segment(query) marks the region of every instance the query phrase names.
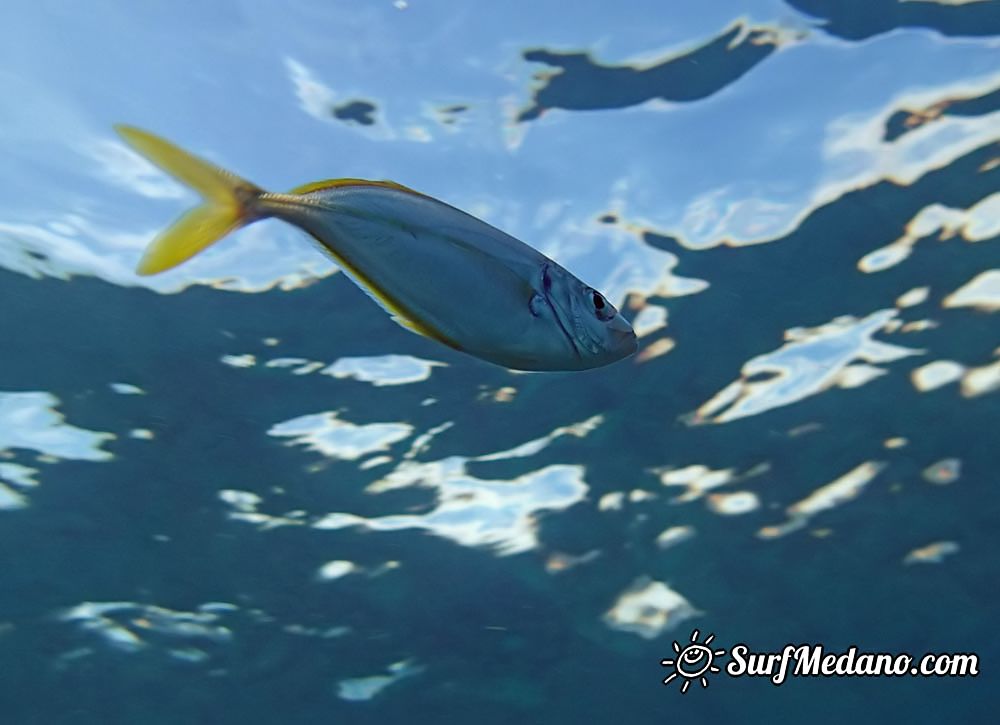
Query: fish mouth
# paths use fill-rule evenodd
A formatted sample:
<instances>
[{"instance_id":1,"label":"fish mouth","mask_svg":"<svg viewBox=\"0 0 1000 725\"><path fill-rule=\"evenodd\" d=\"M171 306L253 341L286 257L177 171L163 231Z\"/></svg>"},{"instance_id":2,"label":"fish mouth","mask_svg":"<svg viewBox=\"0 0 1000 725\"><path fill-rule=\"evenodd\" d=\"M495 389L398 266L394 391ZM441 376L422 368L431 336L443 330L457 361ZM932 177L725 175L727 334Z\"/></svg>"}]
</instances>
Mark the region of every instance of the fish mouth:
<instances>
[{"instance_id":1,"label":"fish mouth","mask_svg":"<svg viewBox=\"0 0 1000 725\"><path fill-rule=\"evenodd\" d=\"M626 357L632 354L638 349L637 337L632 327L619 312L609 323L608 328L615 342L613 349L622 351Z\"/></svg>"},{"instance_id":2,"label":"fish mouth","mask_svg":"<svg viewBox=\"0 0 1000 725\"><path fill-rule=\"evenodd\" d=\"M543 297L545 301L553 312L553 315L563 335L568 342L576 358L582 358L580 350L573 336L571 335L564 322L561 307L553 301L551 296L552 284L552 280L549 271L551 265L547 263L542 265L541 274Z\"/></svg>"}]
</instances>

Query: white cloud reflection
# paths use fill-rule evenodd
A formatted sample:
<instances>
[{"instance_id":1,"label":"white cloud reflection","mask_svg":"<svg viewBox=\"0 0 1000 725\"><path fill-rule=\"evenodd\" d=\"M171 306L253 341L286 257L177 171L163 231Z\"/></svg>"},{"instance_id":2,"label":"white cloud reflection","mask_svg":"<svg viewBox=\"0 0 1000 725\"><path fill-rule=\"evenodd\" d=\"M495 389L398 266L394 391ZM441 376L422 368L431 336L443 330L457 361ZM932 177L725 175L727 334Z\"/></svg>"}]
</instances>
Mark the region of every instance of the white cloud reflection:
<instances>
[{"instance_id":1,"label":"white cloud reflection","mask_svg":"<svg viewBox=\"0 0 1000 725\"><path fill-rule=\"evenodd\" d=\"M640 577L625 591L619 597L612 607L604 616L604 622L611 628L635 634L645 639L654 639L691 618L701 614L686 598L662 582Z\"/></svg>"},{"instance_id":2,"label":"white cloud reflection","mask_svg":"<svg viewBox=\"0 0 1000 725\"><path fill-rule=\"evenodd\" d=\"M60 413L56 411L59 401L54 395L46 392L0 392L0 452L4 449L19 448L34 450L41 454L56 458L95 461L108 461L114 456L101 448L104 442L114 438L112 434L87 430L68 424Z\"/></svg>"},{"instance_id":3,"label":"white cloud reflection","mask_svg":"<svg viewBox=\"0 0 1000 725\"><path fill-rule=\"evenodd\" d=\"M219 603L204 604L194 611L178 611L154 605L121 601L117 602L84 602L63 612L60 619L75 623L83 630L94 634L108 646L127 653L134 653L154 646L164 649L169 656L179 660L199 662L208 658L208 653L196 647L186 646L178 648L171 640L215 643L225 643L232 639L232 631L222 623L224 616L237 609L234 605Z\"/></svg>"},{"instance_id":4,"label":"white cloud reflection","mask_svg":"<svg viewBox=\"0 0 1000 725\"><path fill-rule=\"evenodd\" d=\"M867 461L831 482L815 490L805 498L789 506L786 511L789 516L788 522L777 525L764 526L758 533L761 538L770 539L779 537L802 528L818 513L837 507L857 497L867 486L885 467L886 463L875 461Z\"/></svg>"},{"instance_id":5,"label":"white cloud reflection","mask_svg":"<svg viewBox=\"0 0 1000 725\"><path fill-rule=\"evenodd\" d=\"M1000 269L991 269L981 273L943 300L943 306L951 308L960 307L972 307L981 311L988 312L1000 311Z\"/></svg>"},{"instance_id":6,"label":"white cloud reflection","mask_svg":"<svg viewBox=\"0 0 1000 725\"><path fill-rule=\"evenodd\" d=\"M387 669L385 674L381 674L362 677L344 679L337 683L337 694L340 699L351 701L364 701L371 700L392 684L404 678L418 674L424 669L414 664L408 660L392 663Z\"/></svg>"},{"instance_id":7,"label":"white cloud reflection","mask_svg":"<svg viewBox=\"0 0 1000 725\"><path fill-rule=\"evenodd\" d=\"M400 514L368 518L346 513L332 513L315 522L313 526L320 529L335 529L352 526L361 526L374 531L390 531L415 528L423 529L466 546L485 546L495 548L499 554L508 555L530 550L538 545L536 515L540 511L565 509L581 501L588 489L582 477L582 466L554 465L507 480L483 480L446 467L438 470L439 479L422 479L421 485L433 485L437 490L438 503L434 509L424 514Z\"/></svg>"},{"instance_id":8,"label":"white cloud reflection","mask_svg":"<svg viewBox=\"0 0 1000 725\"><path fill-rule=\"evenodd\" d=\"M290 445L302 445L308 450L317 452L332 458L347 460L355 460L371 452L388 450L391 445L410 436L413 430L411 425L404 423L377 423L358 425L340 419L335 411L302 416L276 424L268 430L268 435L291 438Z\"/></svg>"},{"instance_id":9,"label":"white cloud reflection","mask_svg":"<svg viewBox=\"0 0 1000 725\"><path fill-rule=\"evenodd\" d=\"M791 404L835 386L852 387L865 383L882 373L881 369L851 364L858 360L874 363L887 363L922 352L874 340L873 336L894 319L897 313L894 308L875 312L865 318L841 317L817 328L789 330L786 335L788 342L776 351L756 357L744 364L740 379L727 386L698 409L689 419L690 423L722 423L761 413L777 407ZM765 380L751 380L763 375Z\"/></svg>"},{"instance_id":10,"label":"white cloud reflection","mask_svg":"<svg viewBox=\"0 0 1000 725\"><path fill-rule=\"evenodd\" d=\"M261 498L251 492L223 491L219 497L233 508L230 518L266 527L307 524L317 529L338 529L355 526L375 531L422 529L465 546L493 548L500 555L519 553L537 547L537 517L540 512L564 510L583 500L589 490L582 466L557 464L531 469L509 479L482 479L468 472L468 463L531 458L561 436L585 437L604 420L597 416L578 423L557 428L548 434L506 450L470 457L456 456L430 461L416 461L415 456L424 451L433 437L451 428L451 423L441 424L418 436L396 467L367 486L366 492L376 494L408 487L433 488L437 501L431 510L421 514L406 513L367 517L345 512L336 512L309 519L303 511L273 516L260 510ZM360 426L339 419L334 412L303 416L280 424L280 433L270 433L291 437L292 441L336 458L355 460L366 453L377 452L413 433L410 425L377 423ZM358 469L367 469L364 461Z\"/></svg>"},{"instance_id":11,"label":"white cloud reflection","mask_svg":"<svg viewBox=\"0 0 1000 725\"><path fill-rule=\"evenodd\" d=\"M759 191L770 187L760 182L750 185L725 181L691 199L676 220L642 214L633 219L639 227L666 230L686 247L702 249L724 244L738 246L773 241L793 232L810 213L847 193L887 179L906 186L930 171L941 168L973 150L995 141L1000 111L974 116L944 115L891 141L884 138L888 120L901 109L931 107L942 99L984 96L1000 84L1000 75L994 74L945 84L919 91L904 90L871 111L851 111L828 119L820 151L820 173L800 184L778 184L766 197ZM996 219L982 210L968 228L981 235L996 227Z\"/></svg>"},{"instance_id":12,"label":"white cloud reflection","mask_svg":"<svg viewBox=\"0 0 1000 725\"><path fill-rule=\"evenodd\" d=\"M132 150L120 141L107 139L95 139L84 151L96 161L100 173L112 183L152 199L186 199L193 204L193 194L180 185L144 158Z\"/></svg>"},{"instance_id":13,"label":"white cloud reflection","mask_svg":"<svg viewBox=\"0 0 1000 725\"><path fill-rule=\"evenodd\" d=\"M327 121L331 119L332 109L336 99L336 93L316 78L311 70L298 61L292 58L285 58L285 64L301 107L306 113L319 120Z\"/></svg>"},{"instance_id":14,"label":"white cloud reflection","mask_svg":"<svg viewBox=\"0 0 1000 725\"><path fill-rule=\"evenodd\" d=\"M378 356L348 357L339 359L324 369L320 370L320 374L325 374L338 379L351 378L377 386L398 385L420 382L428 379L434 367L445 366L445 363L427 360L408 355L389 354Z\"/></svg>"}]
</instances>

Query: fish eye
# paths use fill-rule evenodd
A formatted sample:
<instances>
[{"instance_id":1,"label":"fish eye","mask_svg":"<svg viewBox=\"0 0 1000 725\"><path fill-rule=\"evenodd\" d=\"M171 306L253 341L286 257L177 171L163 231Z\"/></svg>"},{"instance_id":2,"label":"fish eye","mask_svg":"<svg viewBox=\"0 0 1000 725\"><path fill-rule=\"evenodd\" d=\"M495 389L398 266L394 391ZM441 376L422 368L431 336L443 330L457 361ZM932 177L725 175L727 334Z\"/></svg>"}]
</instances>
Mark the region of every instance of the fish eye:
<instances>
[{"instance_id":1,"label":"fish eye","mask_svg":"<svg viewBox=\"0 0 1000 725\"><path fill-rule=\"evenodd\" d=\"M614 317L618 313L615 309L600 292L591 289L589 292L595 316L600 320L605 322Z\"/></svg>"}]
</instances>

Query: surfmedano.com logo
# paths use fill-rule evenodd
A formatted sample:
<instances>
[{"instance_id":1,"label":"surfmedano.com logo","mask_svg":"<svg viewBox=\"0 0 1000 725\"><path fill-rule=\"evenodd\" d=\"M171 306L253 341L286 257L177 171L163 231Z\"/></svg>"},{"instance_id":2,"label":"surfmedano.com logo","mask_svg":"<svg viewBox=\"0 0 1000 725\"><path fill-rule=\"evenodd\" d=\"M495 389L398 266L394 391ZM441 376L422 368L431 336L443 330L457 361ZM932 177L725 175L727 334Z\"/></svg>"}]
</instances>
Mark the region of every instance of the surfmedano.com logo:
<instances>
[{"instance_id":1,"label":"surfmedano.com logo","mask_svg":"<svg viewBox=\"0 0 1000 725\"><path fill-rule=\"evenodd\" d=\"M672 667L674 671L663 680L663 684L667 685L679 678L681 682L680 689L681 693L686 693L691 683L696 680L700 681L703 688L708 686L707 674L720 672L720 668L713 664L715 657L725 655L725 649L712 650L710 646L716 635L710 634L703 643L699 643L699 630L694 629L689 642L682 647L675 639L673 646L677 658L661 660L661 666Z\"/></svg>"},{"instance_id":2,"label":"surfmedano.com logo","mask_svg":"<svg viewBox=\"0 0 1000 725\"><path fill-rule=\"evenodd\" d=\"M882 677L886 676L939 677L976 677L979 673L979 656L974 653L926 653L918 659L908 653L884 653L860 652L858 646L851 646L844 652L827 652L821 644L786 645L780 652L760 653L751 651L748 645L741 643L732 647L725 673L731 677L767 677L775 687L782 685L790 677ZM715 662L726 654L725 648L712 649L715 634L710 634L701 643L699 630L694 629L688 643L673 642L674 657L662 659L660 665L672 671L662 680L664 686L680 682L680 693L686 694L692 682L699 682L702 688L708 688L708 675L722 672Z\"/></svg>"}]
</instances>

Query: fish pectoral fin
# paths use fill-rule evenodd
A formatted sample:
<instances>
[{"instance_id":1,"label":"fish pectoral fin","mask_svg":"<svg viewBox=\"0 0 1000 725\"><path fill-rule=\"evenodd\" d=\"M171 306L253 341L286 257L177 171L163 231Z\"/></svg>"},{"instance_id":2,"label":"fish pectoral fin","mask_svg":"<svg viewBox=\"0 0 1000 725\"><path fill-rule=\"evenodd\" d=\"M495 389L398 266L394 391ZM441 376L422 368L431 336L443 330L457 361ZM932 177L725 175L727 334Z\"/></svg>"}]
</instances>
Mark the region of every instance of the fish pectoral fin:
<instances>
[{"instance_id":1,"label":"fish pectoral fin","mask_svg":"<svg viewBox=\"0 0 1000 725\"><path fill-rule=\"evenodd\" d=\"M529 300L529 310L534 317L539 317L542 313L546 304L544 299L541 294L534 291Z\"/></svg>"}]
</instances>

